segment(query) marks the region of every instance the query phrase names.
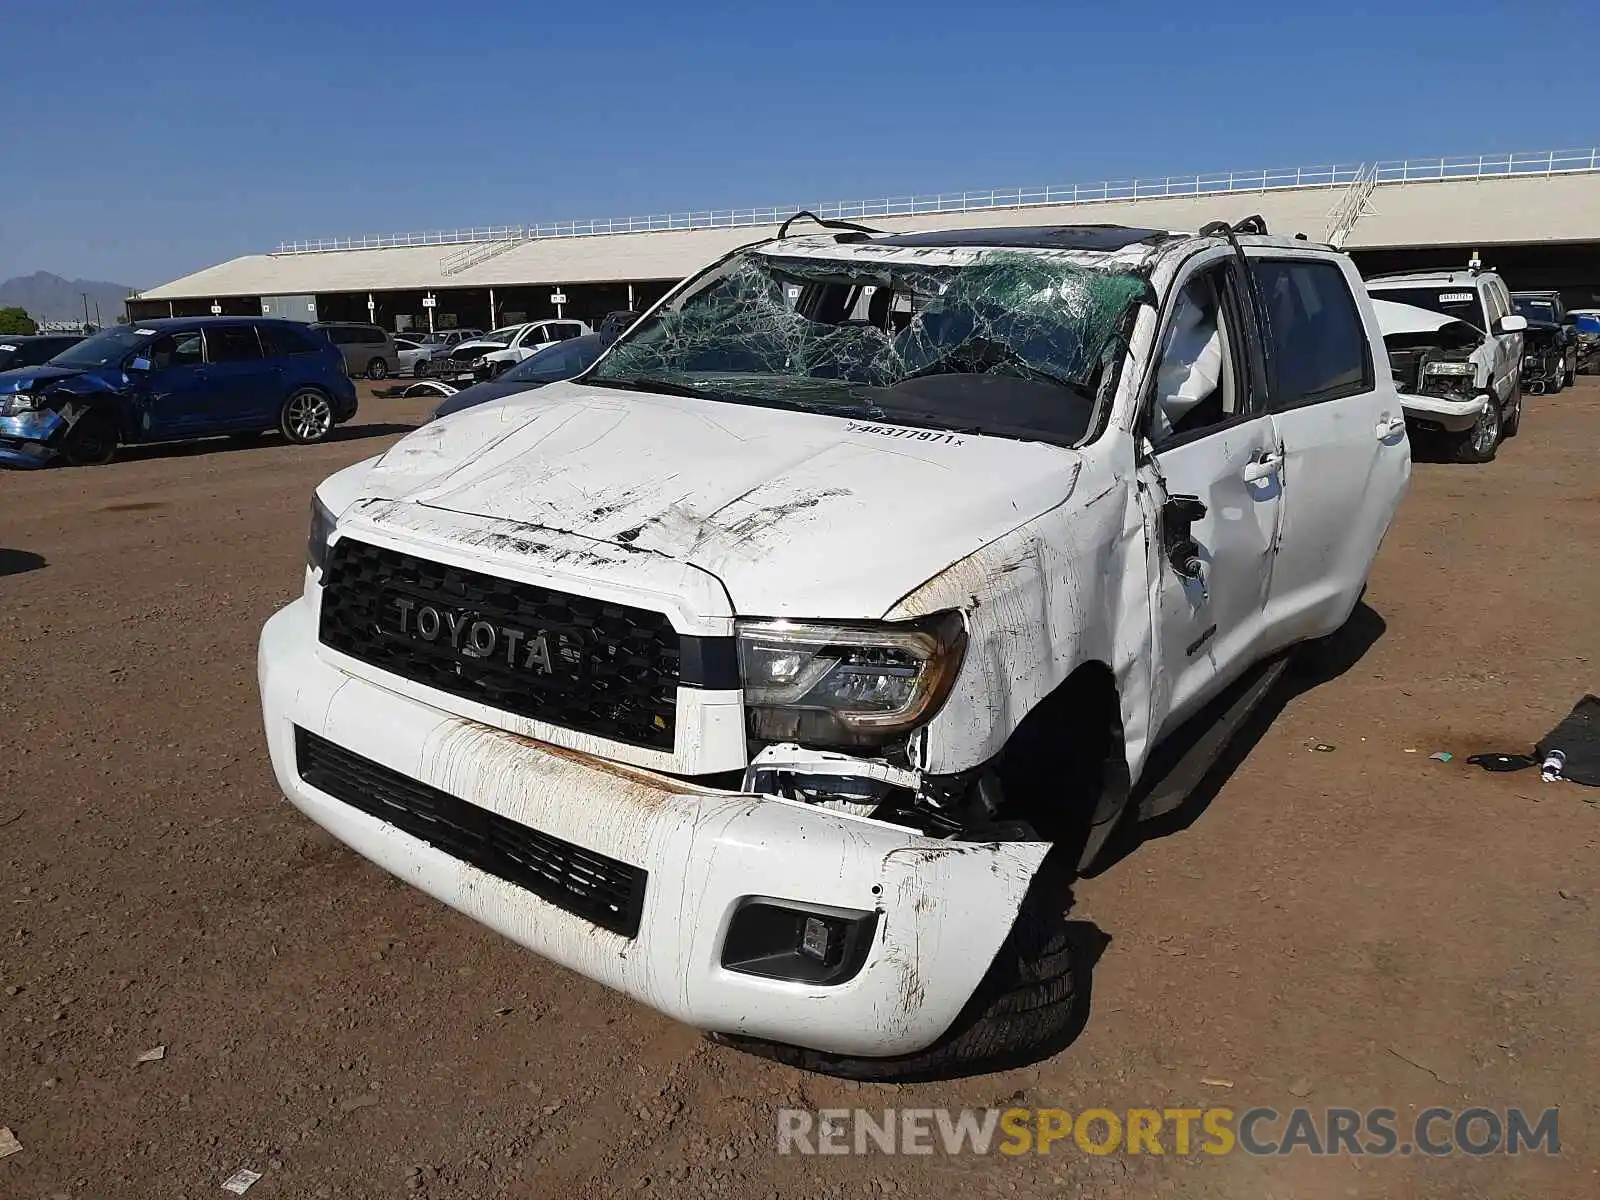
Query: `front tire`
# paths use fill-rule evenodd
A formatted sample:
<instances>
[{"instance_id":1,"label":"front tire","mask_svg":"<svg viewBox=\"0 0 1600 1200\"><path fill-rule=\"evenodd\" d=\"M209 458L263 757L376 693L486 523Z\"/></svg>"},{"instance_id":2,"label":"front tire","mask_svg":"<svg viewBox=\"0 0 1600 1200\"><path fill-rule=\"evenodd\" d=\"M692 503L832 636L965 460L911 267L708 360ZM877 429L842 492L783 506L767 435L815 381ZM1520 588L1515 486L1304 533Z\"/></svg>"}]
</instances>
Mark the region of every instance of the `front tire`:
<instances>
[{"instance_id":1,"label":"front tire","mask_svg":"<svg viewBox=\"0 0 1600 1200\"><path fill-rule=\"evenodd\" d=\"M1498 400L1491 394L1489 400L1475 425L1463 433L1454 435L1453 457L1456 462L1474 464L1486 463L1493 460L1503 436L1502 414ZM1520 387L1516 393L1520 398Z\"/></svg>"},{"instance_id":2,"label":"front tire","mask_svg":"<svg viewBox=\"0 0 1600 1200\"><path fill-rule=\"evenodd\" d=\"M303 388L291 394L285 402L278 427L288 441L298 444L312 444L324 441L330 436L335 424L332 402L327 395L314 388Z\"/></svg>"},{"instance_id":3,"label":"front tire","mask_svg":"<svg viewBox=\"0 0 1600 1200\"><path fill-rule=\"evenodd\" d=\"M119 443L116 427L112 419L104 413L90 412L81 417L67 434L61 452L63 458L68 465L80 467L106 465L115 456Z\"/></svg>"}]
</instances>

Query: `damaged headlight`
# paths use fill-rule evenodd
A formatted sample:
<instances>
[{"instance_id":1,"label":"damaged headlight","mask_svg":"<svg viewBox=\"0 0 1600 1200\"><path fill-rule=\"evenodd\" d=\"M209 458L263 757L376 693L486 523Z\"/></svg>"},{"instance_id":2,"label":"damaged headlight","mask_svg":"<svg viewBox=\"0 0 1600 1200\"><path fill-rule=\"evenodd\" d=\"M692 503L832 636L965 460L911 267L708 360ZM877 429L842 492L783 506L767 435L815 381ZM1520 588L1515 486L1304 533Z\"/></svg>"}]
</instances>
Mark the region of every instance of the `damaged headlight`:
<instances>
[{"instance_id":1,"label":"damaged headlight","mask_svg":"<svg viewBox=\"0 0 1600 1200\"><path fill-rule=\"evenodd\" d=\"M30 393L18 392L7 397L0 401L0 416L14 416L38 410L42 405L41 398Z\"/></svg>"},{"instance_id":2,"label":"damaged headlight","mask_svg":"<svg viewBox=\"0 0 1600 1200\"><path fill-rule=\"evenodd\" d=\"M877 746L902 736L930 718L947 697L965 650L965 626L959 614L951 612L915 622L854 625L778 621L745 621L738 628L741 671L751 735L765 741L790 741L812 746Z\"/></svg>"},{"instance_id":3,"label":"damaged headlight","mask_svg":"<svg viewBox=\"0 0 1600 1200\"><path fill-rule=\"evenodd\" d=\"M1475 367L1469 362L1435 361L1427 363L1424 369L1424 374L1447 376L1466 376L1474 374Z\"/></svg>"},{"instance_id":4,"label":"damaged headlight","mask_svg":"<svg viewBox=\"0 0 1600 1200\"><path fill-rule=\"evenodd\" d=\"M328 545L336 525L336 516L314 493L311 503L310 529L308 538L307 559L308 565L320 575L325 564Z\"/></svg>"}]
</instances>

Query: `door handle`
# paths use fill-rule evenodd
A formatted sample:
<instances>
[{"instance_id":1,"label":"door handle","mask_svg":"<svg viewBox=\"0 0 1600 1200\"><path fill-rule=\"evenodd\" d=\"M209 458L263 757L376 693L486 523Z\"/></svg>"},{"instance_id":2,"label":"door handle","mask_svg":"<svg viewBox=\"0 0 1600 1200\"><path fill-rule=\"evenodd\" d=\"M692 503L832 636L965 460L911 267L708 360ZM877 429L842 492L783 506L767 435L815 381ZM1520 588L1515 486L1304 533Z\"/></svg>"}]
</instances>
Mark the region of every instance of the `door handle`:
<instances>
[{"instance_id":1,"label":"door handle","mask_svg":"<svg viewBox=\"0 0 1600 1200\"><path fill-rule=\"evenodd\" d=\"M1385 416L1379 420L1375 427L1375 435L1379 441L1385 441L1389 438L1404 431L1405 425L1405 420L1403 416Z\"/></svg>"},{"instance_id":2,"label":"door handle","mask_svg":"<svg viewBox=\"0 0 1600 1200\"><path fill-rule=\"evenodd\" d=\"M1278 453L1266 453L1246 464L1242 473L1243 480L1248 483L1261 482L1274 476L1283 463L1283 456Z\"/></svg>"}]
</instances>

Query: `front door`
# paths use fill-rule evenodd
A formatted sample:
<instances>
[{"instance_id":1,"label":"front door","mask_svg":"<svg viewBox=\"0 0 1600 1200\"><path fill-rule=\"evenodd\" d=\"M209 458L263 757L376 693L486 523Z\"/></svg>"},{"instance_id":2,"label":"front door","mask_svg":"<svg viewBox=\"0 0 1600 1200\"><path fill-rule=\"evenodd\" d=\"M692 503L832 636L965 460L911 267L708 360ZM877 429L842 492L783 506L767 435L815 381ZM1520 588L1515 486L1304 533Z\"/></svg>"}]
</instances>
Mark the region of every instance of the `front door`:
<instances>
[{"instance_id":1,"label":"front door","mask_svg":"<svg viewBox=\"0 0 1600 1200\"><path fill-rule=\"evenodd\" d=\"M1286 498L1282 534L1273 564L1268 624L1272 649L1327 634L1341 626L1356 603L1408 472L1409 452L1400 397L1393 386L1379 331L1367 329L1353 293L1363 285L1348 261L1273 252L1273 257L1253 260L1270 335L1273 383L1270 406L1283 449Z\"/></svg>"},{"instance_id":2,"label":"front door","mask_svg":"<svg viewBox=\"0 0 1600 1200\"><path fill-rule=\"evenodd\" d=\"M130 432L137 441L157 441L189 436L199 423L210 384L209 369L205 363L202 336L198 330L162 334L143 353L149 368L137 377L137 427Z\"/></svg>"},{"instance_id":3,"label":"front door","mask_svg":"<svg viewBox=\"0 0 1600 1200\"><path fill-rule=\"evenodd\" d=\"M1142 501L1157 552L1152 559L1152 633L1156 655L1151 688L1151 728L1157 736L1174 728L1256 662L1263 639L1274 549L1282 517L1282 455L1272 417L1266 410L1251 347L1255 335L1233 255L1194 268L1165 314L1160 365L1143 410L1144 451L1139 469Z\"/></svg>"}]
</instances>

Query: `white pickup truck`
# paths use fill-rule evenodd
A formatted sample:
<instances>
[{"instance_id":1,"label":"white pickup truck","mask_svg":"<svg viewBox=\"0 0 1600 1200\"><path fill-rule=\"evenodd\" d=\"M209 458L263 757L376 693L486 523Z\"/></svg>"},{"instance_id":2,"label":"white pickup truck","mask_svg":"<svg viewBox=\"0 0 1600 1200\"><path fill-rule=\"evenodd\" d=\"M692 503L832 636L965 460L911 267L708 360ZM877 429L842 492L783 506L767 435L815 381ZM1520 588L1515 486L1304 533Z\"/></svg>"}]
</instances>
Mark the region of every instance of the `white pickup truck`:
<instances>
[{"instance_id":1,"label":"white pickup truck","mask_svg":"<svg viewBox=\"0 0 1600 1200\"><path fill-rule=\"evenodd\" d=\"M1527 319L1514 311L1512 298L1501 277L1474 265L1465 270L1404 273L1369 278L1366 282L1385 341L1392 374L1401 393L1406 416L1416 429L1444 435L1456 460L1477 463L1492 461L1503 438L1517 434L1522 414L1522 359Z\"/></svg>"},{"instance_id":2,"label":"white pickup truck","mask_svg":"<svg viewBox=\"0 0 1600 1200\"><path fill-rule=\"evenodd\" d=\"M443 355L435 358L429 364L428 373L449 382L480 382L496 378L515 365L549 346L593 332L588 324L577 320L551 319L504 327L458 343Z\"/></svg>"},{"instance_id":3,"label":"white pickup truck","mask_svg":"<svg viewBox=\"0 0 1600 1200\"><path fill-rule=\"evenodd\" d=\"M297 807L361 854L520 944L676 1018L812 1069L879 1079L989 1063L1049 1042L1072 1021L1079 967L1054 883L1099 853L1117 822L1171 809L1226 739L1187 731L1230 728L1268 688L1292 647L1337 632L1350 616L1411 473L1404 419L1370 303L1350 259L1326 247L1268 235L1257 219L1186 234L1111 226L976 229L892 235L833 224L744 247L681 284L581 377L435 421L317 487L303 594L265 625L258 663L268 745L279 785Z\"/></svg>"}]
</instances>

